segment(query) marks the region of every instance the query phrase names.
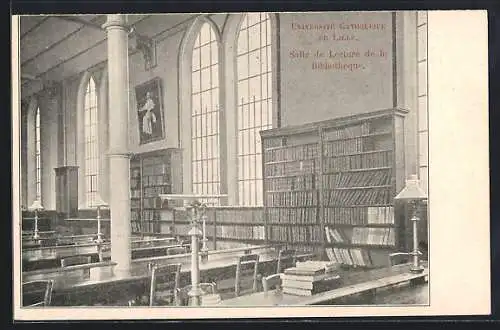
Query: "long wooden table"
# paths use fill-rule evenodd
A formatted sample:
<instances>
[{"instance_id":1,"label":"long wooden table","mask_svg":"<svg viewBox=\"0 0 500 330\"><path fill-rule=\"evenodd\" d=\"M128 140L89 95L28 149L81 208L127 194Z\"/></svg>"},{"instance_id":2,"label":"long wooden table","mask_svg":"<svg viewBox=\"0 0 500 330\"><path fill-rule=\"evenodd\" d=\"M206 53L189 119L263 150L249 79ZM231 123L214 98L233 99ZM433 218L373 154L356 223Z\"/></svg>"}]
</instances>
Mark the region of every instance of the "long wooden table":
<instances>
[{"instance_id":1,"label":"long wooden table","mask_svg":"<svg viewBox=\"0 0 500 330\"><path fill-rule=\"evenodd\" d=\"M39 269L58 267L61 259L69 256L82 255L91 257L91 261L95 262L99 260L99 251L98 244L93 241L88 243L84 243L69 245L51 246L26 249L22 249L22 263L23 271L27 271ZM162 239L140 241L132 241L132 259L166 255L169 248L182 246L177 244L173 245L175 238L164 238ZM107 242L101 245L101 252L104 260L110 259L110 243Z\"/></svg>"},{"instance_id":2,"label":"long wooden table","mask_svg":"<svg viewBox=\"0 0 500 330\"><path fill-rule=\"evenodd\" d=\"M235 307L251 306L255 307L276 306L294 306L334 304L344 298L355 295L366 294L370 297L374 297L376 290L406 282L421 283L425 281L429 271L426 267L423 272L417 274L409 272L410 264L403 264L395 266L352 273L346 272L341 272L341 283L338 288L328 291L323 292L310 296L298 296L284 293L280 290L271 290L266 293L260 292L222 301L220 306Z\"/></svg>"},{"instance_id":3,"label":"long wooden table","mask_svg":"<svg viewBox=\"0 0 500 330\"><path fill-rule=\"evenodd\" d=\"M190 253L184 255L150 258L132 261L130 274L126 276L118 276L114 274L113 267L97 267L91 270L91 276L69 276L63 272L55 271L51 273L43 272L23 272L23 282L41 279L52 279L54 283L52 305L59 306L91 305L100 304L111 306L116 305L126 305L127 301L147 292L150 278L148 271L147 263L152 261L159 264L166 263L181 263L181 277L180 281L181 287L191 283L191 272ZM277 250L269 247L257 246L209 255L207 262L200 262L200 282L216 282L221 279L231 278L235 276L237 259L246 251L252 251L260 255L259 268L259 273L268 274L275 272L277 254Z\"/></svg>"}]
</instances>

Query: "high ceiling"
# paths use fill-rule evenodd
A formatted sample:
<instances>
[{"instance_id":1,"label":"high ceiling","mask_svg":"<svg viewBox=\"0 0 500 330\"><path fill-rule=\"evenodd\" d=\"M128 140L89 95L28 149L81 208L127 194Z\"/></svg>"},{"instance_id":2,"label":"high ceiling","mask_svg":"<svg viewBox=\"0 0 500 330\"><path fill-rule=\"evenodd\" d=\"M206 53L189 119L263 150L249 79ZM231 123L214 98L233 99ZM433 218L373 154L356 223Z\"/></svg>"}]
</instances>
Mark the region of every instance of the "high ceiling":
<instances>
[{"instance_id":1,"label":"high ceiling","mask_svg":"<svg viewBox=\"0 0 500 330\"><path fill-rule=\"evenodd\" d=\"M106 19L106 15L53 15L51 16L21 16L20 21L20 62L23 91L25 95L40 89L45 81L58 81L76 74L105 61L107 57L106 31L101 27ZM174 28L195 16L187 14L164 14L160 15L127 15L129 26L133 26L142 35L153 38L159 34Z\"/></svg>"}]
</instances>

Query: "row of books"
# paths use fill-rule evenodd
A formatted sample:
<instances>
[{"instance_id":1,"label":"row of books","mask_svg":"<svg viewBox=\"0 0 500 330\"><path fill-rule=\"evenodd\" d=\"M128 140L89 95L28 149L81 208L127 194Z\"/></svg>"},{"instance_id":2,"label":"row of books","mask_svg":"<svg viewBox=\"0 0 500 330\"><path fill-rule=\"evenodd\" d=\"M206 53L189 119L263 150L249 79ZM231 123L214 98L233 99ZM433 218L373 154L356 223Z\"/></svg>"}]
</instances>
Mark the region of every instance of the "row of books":
<instances>
[{"instance_id":1,"label":"row of books","mask_svg":"<svg viewBox=\"0 0 500 330\"><path fill-rule=\"evenodd\" d=\"M344 234L341 229L325 226L326 241L330 243L345 243L349 240L344 236Z\"/></svg>"},{"instance_id":2,"label":"row of books","mask_svg":"<svg viewBox=\"0 0 500 330\"><path fill-rule=\"evenodd\" d=\"M375 188L364 189L342 190L329 190L325 191L325 195L324 206L343 206L389 204L391 203L394 196L391 187L373 187Z\"/></svg>"},{"instance_id":3,"label":"row of books","mask_svg":"<svg viewBox=\"0 0 500 330\"><path fill-rule=\"evenodd\" d=\"M316 158L318 154L318 146L315 142L314 144L307 144L280 148L267 150L264 151L265 162L289 161L292 160L303 160L307 159Z\"/></svg>"},{"instance_id":4,"label":"row of books","mask_svg":"<svg viewBox=\"0 0 500 330\"><path fill-rule=\"evenodd\" d=\"M267 217L268 223L273 224L313 224L317 223L317 208L309 207L302 208L267 208Z\"/></svg>"},{"instance_id":5,"label":"row of books","mask_svg":"<svg viewBox=\"0 0 500 330\"><path fill-rule=\"evenodd\" d=\"M380 245L395 245L395 228L384 228L362 227L354 227L352 233L351 243L354 244Z\"/></svg>"},{"instance_id":6,"label":"row of books","mask_svg":"<svg viewBox=\"0 0 500 330\"><path fill-rule=\"evenodd\" d=\"M259 226L248 226L226 225L216 225L216 234L217 238L227 238L240 239L244 240L245 239L258 239L265 240L265 227L261 225Z\"/></svg>"},{"instance_id":7,"label":"row of books","mask_svg":"<svg viewBox=\"0 0 500 330\"><path fill-rule=\"evenodd\" d=\"M131 224L131 228L132 232L149 233L153 233L154 231L154 223L152 222L146 222L136 221L132 221Z\"/></svg>"},{"instance_id":8,"label":"row of books","mask_svg":"<svg viewBox=\"0 0 500 330\"><path fill-rule=\"evenodd\" d=\"M318 197L318 192L314 190L308 191L296 191L274 192L267 192L266 197L267 206L288 206L292 207L299 206L313 206L317 205Z\"/></svg>"},{"instance_id":9,"label":"row of books","mask_svg":"<svg viewBox=\"0 0 500 330\"><path fill-rule=\"evenodd\" d=\"M274 241L294 242L290 239L290 233L289 228L291 227L285 226L269 226L267 227L268 235L269 239L273 241Z\"/></svg>"},{"instance_id":10,"label":"row of books","mask_svg":"<svg viewBox=\"0 0 500 330\"><path fill-rule=\"evenodd\" d=\"M231 223L235 223L256 224L264 222L264 213L262 207L257 209L217 209L208 215L208 220L213 221L215 220L217 224L227 222Z\"/></svg>"},{"instance_id":11,"label":"row of books","mask_svg":"<svg viewBox=\"0 0 500 330\"><path fill-rule=\"evenodd\" d=\"M308 159L306 160L301 160L289 162L276 163L270 164L266 164L264 168L264 173L266 177L287 176L292 176L316 173L316 161L313 159Z\"/></svg>"},{"instance_id":12,"label":"row of books","mask_svg":"<svg viewBox=\"0 0 500 330\"><path fill-rule=\"evenodd\" d=\"M140 221L141 217L141 213L140 210L131 210L131 221Z\"/></svg>"},{"instance_id":13,"label":"row of books","mask_svg":"<svg viewBox=\"0 0 500 330\"><path fill-rule=\"evenodd\" d=\"M144 188L143 193L144 193L144 197L148 198L149 197L158 197L159 194L169 193L167 192L171 189L170 188L169 186L159 186L155 187L150 187Z\"/></svg>"},{"instance_id":14,"label":"row of books","mask_svg":"<svg viewBox=\"0 0 500 330\"><path fill-rule=\"evenodd\" d=\"M131 209L136 209L141 207L141 205L140 200L136 199L131 199ZM133 195L132 198L134 197Z\"/></svg>"},{"instance_id":15,"label":"row of books","mask_svg":"<svg viewBox=\"0 0 500 330\"><path fill-rule=\"evenodd\" d=\"M162 175L157 175L143 176L143 186L146 187L157 186L169 184L170 180L168 175Z\"/></svg>"},{"instance_id":16,"label":"row of books","mask_svg":"<svg viewBox=\"0 0 500 330\"><path fill-rule=\"evenodd\" d=\"M385 167L391 166L393 159L393 154L392 150L381 150L376 152L361 154L343 156L339 156L325 155L324 162L323 163L325 172L347 171L352 170Z\"/></svg>"},{"instance_id":17,"label":"row of books","mask_svg":"<svg viewBox=\"0 0 500 330\"><path fill-rule=\"evenodd\" d=\"M264 181L265 191L271 191L294 190L302 190L315 189L317 185L317 179L316 175L312 174L311 175L295 176L275 178L269 178Z\"/></svg>"},{"instance_id":18,"label":"row of books","mask_svg":"<svg viewBox=\"0 0 500 330\"><path fill-rule=\"evenodd\" d=\"M367 245L395 245L395 233L393 228L384 228L362 227L356 227L347 229L337 228L330 226L325 226L326 242L333 243Z\"/></svg>"},{"instance_id":19,"label":"row of books","mask_svg":"<svg viewBox=\"0 0 500 330\"><path fill-rule=\"evenodd\" d=\"M354 172L340 172L332 174L326 174L323 181L326 189L333 189L339 187L365 187L370 186L391 185L393 178L391 168L379 170Z\"/></svg>"},{"instance_id":20,"label":"row of books","mask_svg":"<svg viewBox=\"0 0 500 330\"><path fill-rule=\"evenodd\" d=\"M312 225L310 226L290 226L291 234L291 242L300 242L309 243L313 242L318 243L322 242L322 231L319 225Z\"/></svg>"},{"instance_id":21,"label":"row of books","mask_svg":"<svg viewBox=\"0 0 500 330\"><path fill-rule=\"evenodd\" d=\"M297 262L295 266L285 269L284 274L281 276L283 293L302 296L307 296L334 289L340 286L340 277L337 272L338 265L334 263L326 261L306 261L302 262Z\"/></svg>"},{"instance_id":22,"label":"row of books","mask_svg":"<svg viewBox=\"0 0 500 330\"><path fill-rule=\"evenodd\" d=\"M323 144L323 153L325 156L358 153L362 152L366 150L364 143L365 138L360 137L355 139L350 140L346 140L328 141Z\"/></svg>"},{"instance_id":23,"label":"row of books","mask_svg":"<svg viewBox=\"0 0 500 330\"><path fill-rule=\"evenodd\" d=\"M371 259L370 251L366 249L358 248L344 248L330 247L326 248L326 252L329 259L334 262L351 266L355 266L370 267L374 265Z\"/></svg>"},{"instance_id":24,"label":"row of books","mask_svg":"<svg viewBox=\"0 0 500 330\"><path fill-rule=\"evenodd\" d=\"M164 163L163 158L160 158L156 159L144 159L143 162L143 176L148 175L161 175L165 174L169 172L170 167L168 163Z\"/></svg>"},{"instance_id":25,"label":"row of books","mask_svg":"<svg viewBox=\"0 0 500 330\"><path fill-rule=\"evenodd\" d=\"M327 129L323 130L323 138L326 140L335 140L346 139L356 137L362 135L366 135L370 133L370 122L363 122L358 124L332 129Z\"/></svg>"},{"instance_id":26,"label":"row of books","mask_svg":"<svg viewBox=\"0 0 500 330\"><path fill-rule=\"evenodd\" d=\"M274 138L267 138L263 140L263 147L267 149L268 148L275 148L279 147L284 146L286 142L284 138L282 137L278 137Z\"/></svg>"},{"instance_id":27,"label":"row of books","mask_svg":"<svg viewBox=\"0 0 500 330\"><path fill-rule=\"evenodd\" d=\"M366 225L373 224L394 224L394 208L390 206L369 207L349 207L345 208L341 207L324 207L324 222L330 224Z\"/></svg>"},{"instance_id":28,"label":"row of books","mask_svg":"<svg viewBox=\"0 0 500 330\"><path fill-rule=\"evenodd\" d=\"M145 221L151 221L155 220L159 218L159 212L155 210L143 210L142 213L142 220Z\"/></svg>"},{"instance_id":29,"label":"row of books","mask_svg":"<svg viewBox=\"0 0 500 330\"><path fill-rule=\"evenodd\" d=\"M159 208L161 204L161 202L158 197L147 197L143 198L143 208Z\"/></svg>"}]
</instances>

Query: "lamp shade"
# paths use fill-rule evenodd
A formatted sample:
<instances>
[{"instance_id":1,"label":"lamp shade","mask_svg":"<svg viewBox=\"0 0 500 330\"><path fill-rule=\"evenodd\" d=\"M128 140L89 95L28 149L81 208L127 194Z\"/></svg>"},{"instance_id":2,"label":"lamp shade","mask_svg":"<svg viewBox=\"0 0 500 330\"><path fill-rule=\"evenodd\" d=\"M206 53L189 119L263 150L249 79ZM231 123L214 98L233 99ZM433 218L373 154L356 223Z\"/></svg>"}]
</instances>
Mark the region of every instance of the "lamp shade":
<instances>
[{"instance_id":1,"label":"lamp shade","mask_svg":"<svg viewBox=\"0 0 500 330\"><path fill-rule=\"evenodd\" d=\"M38 210L43 210L44 208L40 201L39 200L35 200L31 206L30 205L29 210L35 210L40 211Z\"/></svg>"},{"instance_id":2,"label":"lamp shade","mask_svg":"<svg viewBox=\"0 0 500 330\"><path fill-rule=\"evenodd\" d=\"M406 180L406 185L399 193L395 198L395 200L401 200L405 201L420 200L427 199L427 195L424 190L420 187L418 179L416 175L411 175L409 179Z\"/></svg>"}]
</instances>

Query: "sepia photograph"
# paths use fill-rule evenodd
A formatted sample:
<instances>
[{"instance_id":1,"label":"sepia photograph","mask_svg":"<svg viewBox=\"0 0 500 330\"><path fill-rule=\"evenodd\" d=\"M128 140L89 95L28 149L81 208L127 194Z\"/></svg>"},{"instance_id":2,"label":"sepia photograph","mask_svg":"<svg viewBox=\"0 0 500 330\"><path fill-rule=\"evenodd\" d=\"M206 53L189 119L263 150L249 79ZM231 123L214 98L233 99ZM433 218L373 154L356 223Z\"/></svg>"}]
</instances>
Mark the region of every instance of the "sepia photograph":
<instances>
[{"instance_id":1,"label":"sepia photograph","mask_svg":"<svg viewBox=\"0 0 500 330\"><path fill-rule=\"evenodd\" d=\"M90 308L105 313L107 308L135 311L141 316L158 308L172 308L174 314L192 308L219 310L243 308L314 307L378 307L407 309L432 307L430 289L443 273L430 264L436 245L431 250L430 237L435 234L430 224L446 221L430 213L434 205L430 160L430 119L429 11L334 11L330 12L276 12L141 14L17 15L19 76L18 141L18 219L14 219L14 256L16 268L13 285L21 311Z\"/></svg>"}]
</instances>

